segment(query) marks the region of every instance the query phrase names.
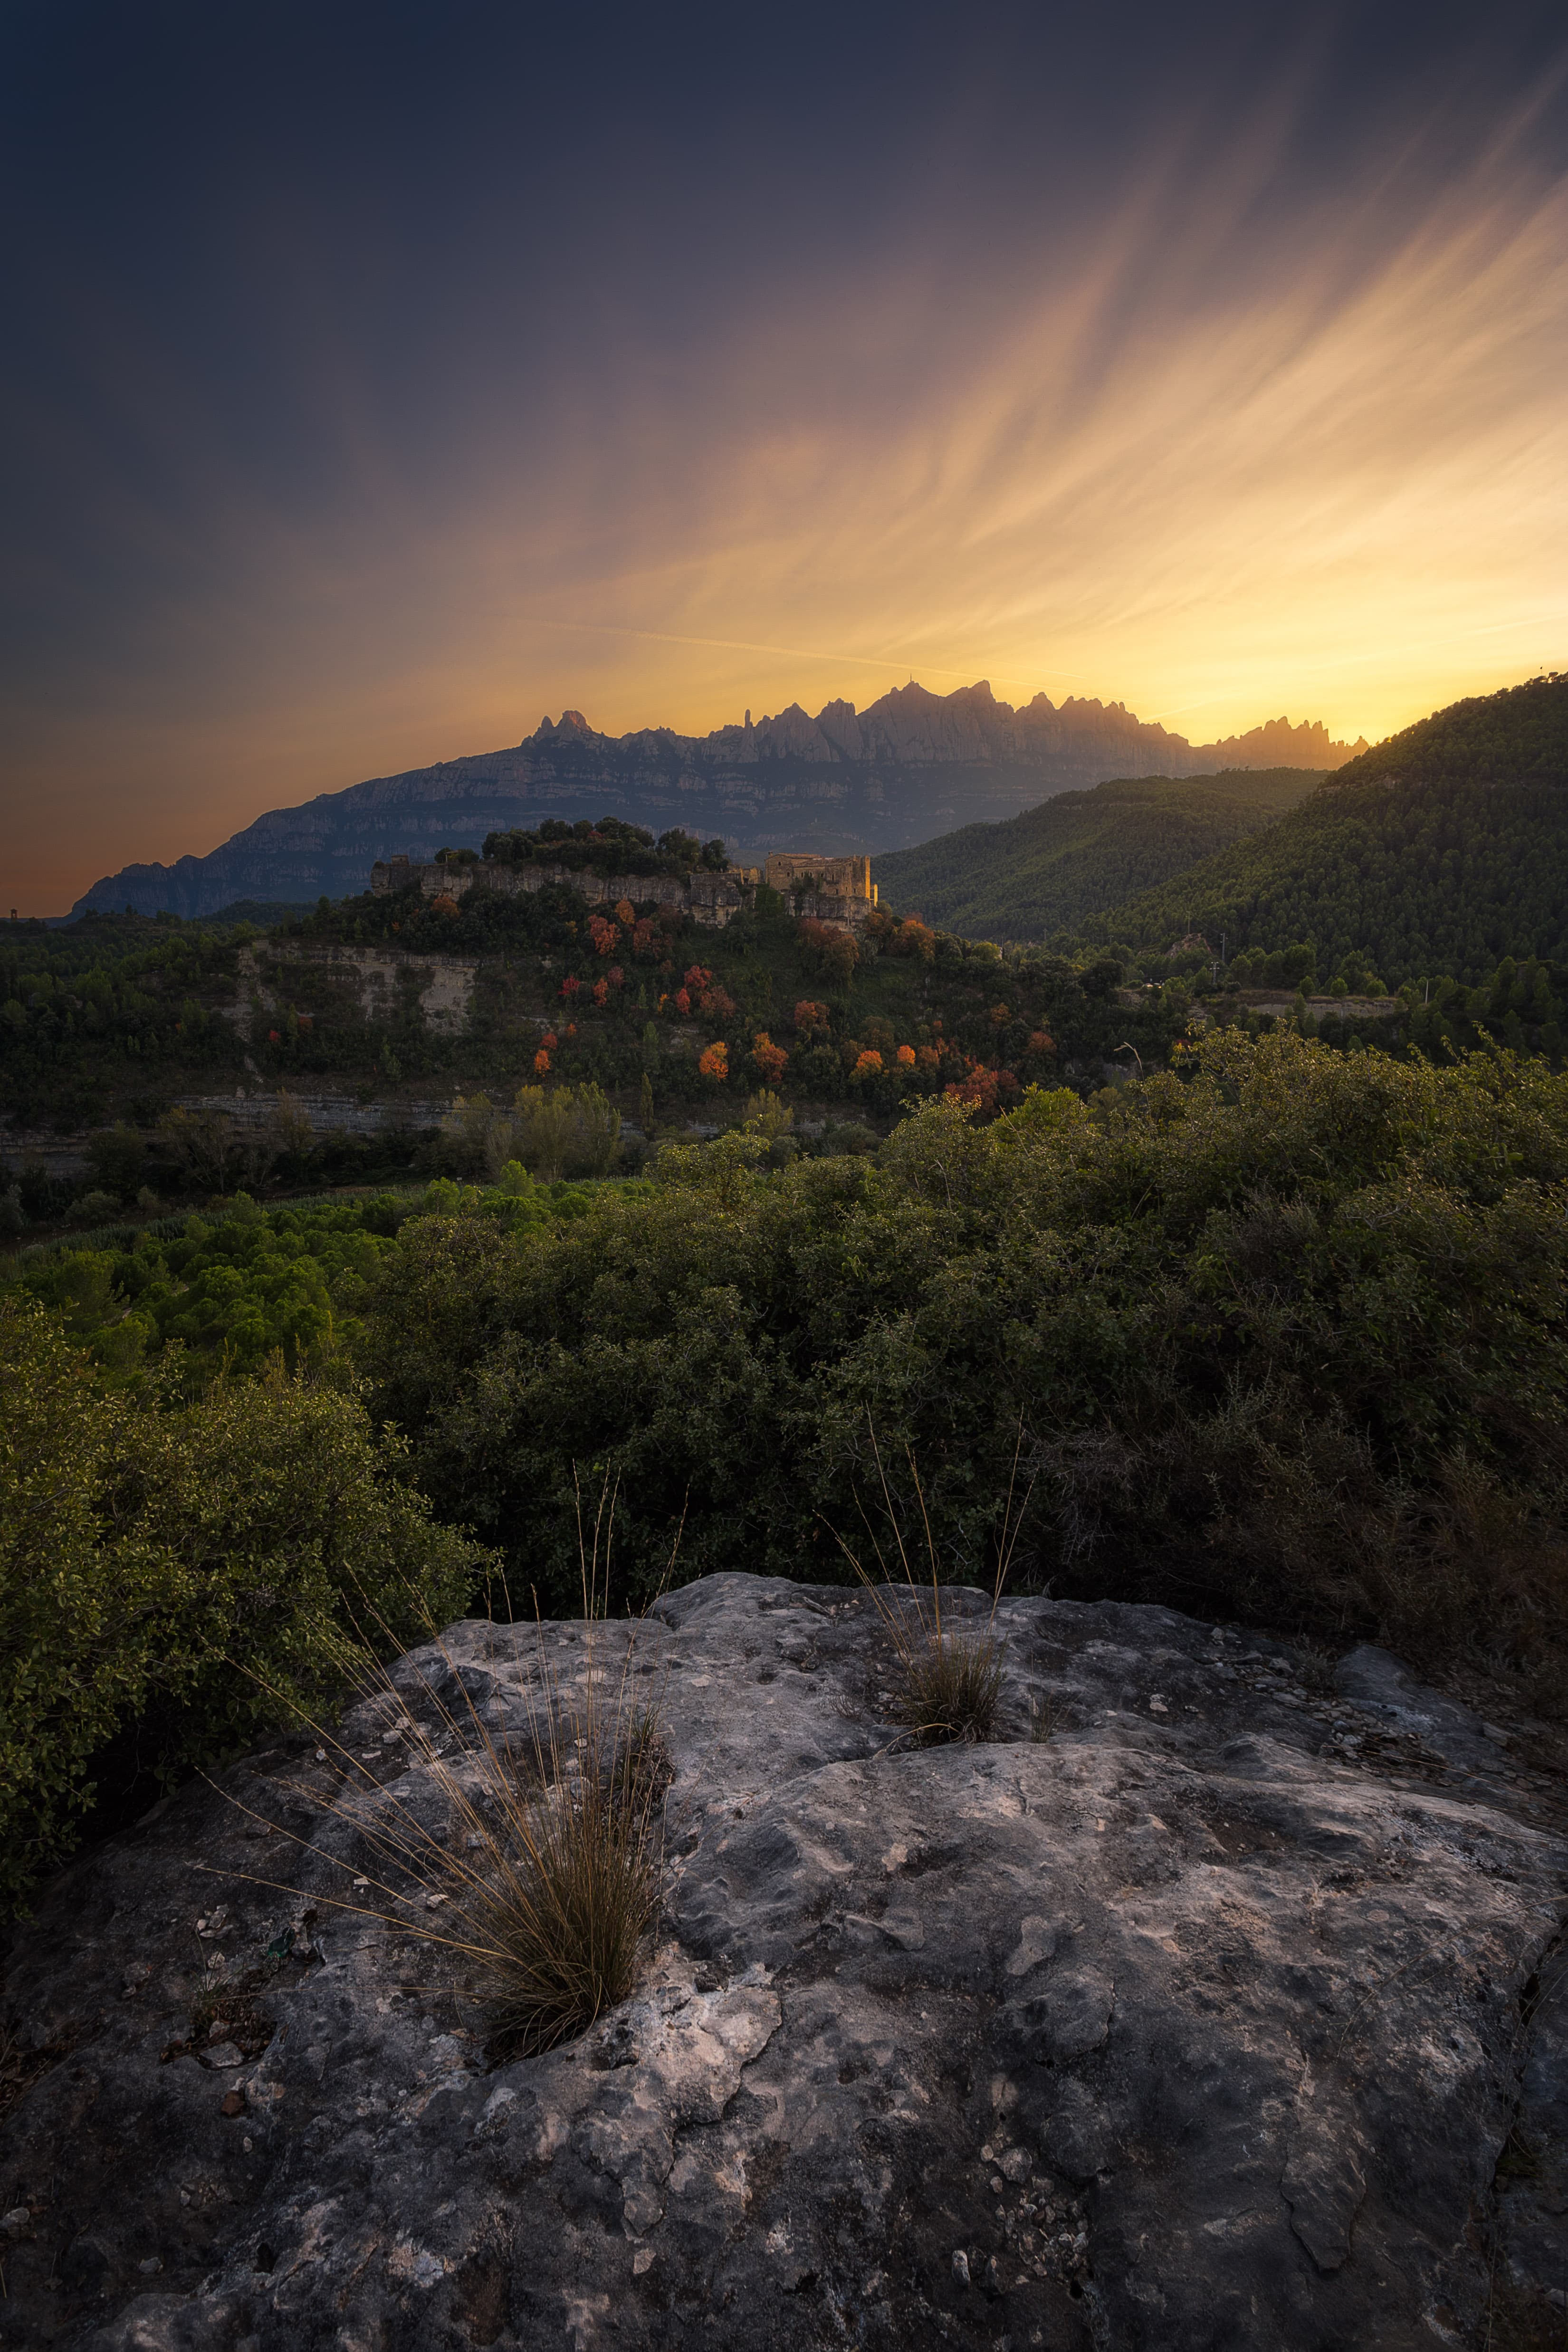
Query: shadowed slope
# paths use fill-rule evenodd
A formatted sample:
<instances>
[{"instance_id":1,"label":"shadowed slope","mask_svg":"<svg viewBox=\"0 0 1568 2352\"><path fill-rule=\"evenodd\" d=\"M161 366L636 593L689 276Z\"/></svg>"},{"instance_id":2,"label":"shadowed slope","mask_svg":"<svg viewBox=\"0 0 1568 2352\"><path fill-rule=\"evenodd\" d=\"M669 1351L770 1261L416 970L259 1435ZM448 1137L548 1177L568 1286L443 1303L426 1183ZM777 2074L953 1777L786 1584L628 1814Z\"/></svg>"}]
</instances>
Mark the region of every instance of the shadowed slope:
<instances>
[{"instance_id":1,"label":"shadowed slope","mask_svg":"<svg viewBox=\"0 0 1568 2352\"><path fill-rule=\"evenodd\" d=\"M1156 946L1194 929L1214 940L1224 930L1230 953L1315 943L1320 971L1332 971L1346 952L1366 953L1389 985L1444 971L1474 982L1503 955L1568 956L1568 677L1553 677L1453 705L1352 761L1262 836L1237 842L1184 874L1110 910L1087 929L1096 937Z\"/></svg>"},{"instance_id":2,"label":"shadowed slope","mask_svg":"<svg viewBox=\"0 0 1568 2352\"><path fill-rule=\"evenodd\" d=\"M967 935L1030 940L1078 924L1134 893L1156 885L1239 838L1270 824L1301 800L1318 779L1314 769L1286 768L1251 772L1236 770L1187 779L1120 779L1084 792L1063 793L1003 823L972 824L916 847L878 856L873 872L882 901L895 912L914 912Z\"/></svg>"}]
</instances>

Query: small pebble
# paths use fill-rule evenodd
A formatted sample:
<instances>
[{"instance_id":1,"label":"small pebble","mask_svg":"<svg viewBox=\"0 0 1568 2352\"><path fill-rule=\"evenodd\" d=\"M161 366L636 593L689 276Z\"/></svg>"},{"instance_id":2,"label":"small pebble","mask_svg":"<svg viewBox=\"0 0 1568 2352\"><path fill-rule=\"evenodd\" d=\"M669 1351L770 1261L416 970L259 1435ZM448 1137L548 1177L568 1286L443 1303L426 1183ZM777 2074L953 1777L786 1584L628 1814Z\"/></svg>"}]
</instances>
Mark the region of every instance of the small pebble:
<instances>
[{"instance_id":1,"label":"small pebble","mask_svg":"<svg viewBox=\"0 0 1568 2352\"><path fill-rule=\"evenodd\" d=\"M244 2092L236 2088L226 2094L221 2103L220 2112L227 2118L237 2117L245 2112L247 2104Z\"/></svg>"},{"instance_id":2,"label":"small pebble","mask_svg":"<svg viewBox=\"0 0 1568 2352\"><path fill-rule=\"evenodd\" d=\"M26 2205L18 2205L6 2211L0 2219L0 2229L11 2239L19 2238L31 2225L31 2210Z\"/></svg>"},{"instance_id":3,"label":"small pebble","mask_svg":"<svg viewBox=\"0 0 1568 2352\"><path fill-rule=\"evenodd\" d=\"M956 2249L952 2255L952 2270L955 2284L963 2288L968 2288L971 2284L970 2267L967 2253L963 2249Z\"/></svg>"}]
</instances>

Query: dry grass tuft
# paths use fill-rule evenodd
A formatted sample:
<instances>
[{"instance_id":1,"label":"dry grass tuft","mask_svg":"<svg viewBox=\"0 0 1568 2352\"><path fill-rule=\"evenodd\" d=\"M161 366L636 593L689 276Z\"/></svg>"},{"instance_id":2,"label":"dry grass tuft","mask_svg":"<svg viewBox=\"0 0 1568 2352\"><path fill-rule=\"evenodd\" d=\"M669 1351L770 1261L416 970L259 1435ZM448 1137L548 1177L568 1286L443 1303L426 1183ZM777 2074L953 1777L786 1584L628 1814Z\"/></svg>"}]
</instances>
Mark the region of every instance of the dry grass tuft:
<instances>
[{"instance_id":1,"label":"dry grass tuft","mask_svg":"<svg viewBox=\"0 0 1568 2352\"><path fill-rule=\"evenodd\" d=\"M612 1636L605 1618L615 1494L601 1496L590 1539L581 1540L585 1635L579 1668L569 1676L550 1654L542 1625L510 1631L520 1650L518 1684L535 1695L524 1729L500 1728L475 1699L461 1664L435 1636L435 1665L404 1660L398 1681L379 1669L369 1692L389 1705L405 1752L399 1786L383 1788L363 1759L318 1725L310 1726L338 1777L325 1810L352 1832L349 1859L297 1840L353 1882L344 1895L313 1898L382 1922L425 1945L479 1991L503 2053L539 2052L573 2037L630 1995L659 1904L664 1801L670 1779L657 1706L631 1702L641 1624ZM319 1785L301 1782L295 1792L315 1808L323 1803Z\"/></svg>"},{"instance_id":2,"label":"dry grass tuft","mask_svg":"<svg viewBox=\"0 0 1568 2352\"><path fill-rule=\"evenodd\" d=\"M914 1578L873 1429L869 1433L886 1512L899 1557L902 1577L894 1580L869 1519L865 1522L882 1577L875 1580L840 1535L836 1537L861 1581L866 1585L895 1647L901 1685L893 1706L894 1716L921 1745L990 1740L994 1731L1001 1690L1005 1643L995 1632L994 1620L1029 1492L1026 1487L1015 1522L1013 1509L1023 1431L1021 1425L1005 1515L990 1612L983 1630L944 1625L939 1564L913 1451L907 1456L930 1562L930 1600Z\"/></svg>"},{"instance_id":3,"label":"dry grass tuft","mask_svg":"<svg viewBox=\"0 0 1568 2352\"><path fill-rule=\"evenodd\" d=\"M542 1797L510 1801L499 1824L489 1818L480 1833L482 1869L456 1875L452 1900L464 1928L463 1948L486 1979L497 2038L511 2050L541 2049L570 2038L628 1996L635 1985L639 1952L656 1916L658 1898L658 1846L654 1812L659 1778L617 1758L607 1771L594 1769L592 1744L577 1742L574 1763Z\"/></svg>"},{"instance_id":4,"label":"dry grass tuft","mask_svg":"<svg viewBox=\"0 0 1568 2352\"><path fill-rule=\"evenodd\" d=\"M989 1629L984 1633L931 1631L922 1647L912 1644L901 1658L905 1686L895 1705L896 1716L921 1744L988 1740L994 1731L1001 1685L1003 1645Z\"/></svg>"}]
</instances>

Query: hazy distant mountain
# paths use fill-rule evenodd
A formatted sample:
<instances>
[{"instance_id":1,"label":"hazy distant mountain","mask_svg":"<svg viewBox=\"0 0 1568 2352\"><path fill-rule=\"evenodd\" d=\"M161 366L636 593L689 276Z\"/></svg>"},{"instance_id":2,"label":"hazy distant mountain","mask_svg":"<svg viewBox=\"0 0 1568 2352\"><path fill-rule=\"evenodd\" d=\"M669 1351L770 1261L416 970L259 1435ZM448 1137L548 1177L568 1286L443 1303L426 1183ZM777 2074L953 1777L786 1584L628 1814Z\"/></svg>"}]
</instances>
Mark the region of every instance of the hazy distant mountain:
<instances>
[{"instance_id":1,"label":"hazy distant mountain","mask_svg":"<svg viewBox=\"0 0 1568 2352\"><path fill-rule=\"evenodd\" d=\"M1296 767L1264 771L1240 770L1176 780L1112 780L1086 792L1062 792L1014 818L964 827L910 849L877 856L872 869L883 905L897 913L912 913L964 936L1023 941L1038 940L1166 881L1223 847L1277 821L1321 782L1319 770Z\"/></svg>"},{"instance_id":2,"label":"hazy distant mountain","mask_svg":"<svg viewBox=\"0 0 1568 2352\"><path fill-rule=\"evenodd\" d=\"M836 700L811 718L799 705L696 739L658 728L608 738L571 709L516 747L373 780L262 816L207 856L127 867L93 886L71 911L121 907L204 915L243 897L295 902L363 889L374 860L404 850L427 855L442 845L477 847L494 828L610 813L660 831L679 824L706 838L721 835L742 861L777 847L885 851L911 845L971 820L1006 817L1053 793L1114 777L1184 774L1226 766L1335 768L1363 747L1331 742L1320 722L1291 727L1283 718L1222 743L1197 747L1117 705L1070 698L1058 707L1042 694L1020 709L994 698L986 681L941 698L911 682L861 710Z\"/></svg>"}]
</instances>

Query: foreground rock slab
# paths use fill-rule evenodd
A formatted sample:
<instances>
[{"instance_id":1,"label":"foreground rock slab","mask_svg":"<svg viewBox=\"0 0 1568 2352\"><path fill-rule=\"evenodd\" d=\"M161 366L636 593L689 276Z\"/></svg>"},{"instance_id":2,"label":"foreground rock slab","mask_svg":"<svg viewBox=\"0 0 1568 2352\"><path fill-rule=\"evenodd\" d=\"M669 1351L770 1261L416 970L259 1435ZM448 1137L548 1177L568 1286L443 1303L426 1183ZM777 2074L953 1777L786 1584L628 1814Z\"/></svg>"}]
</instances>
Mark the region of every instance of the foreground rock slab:
<instances>
[{"instance_id":1,"label":"foreground rock slab","mask_svg":"<svg viewBox=\"0 0 1568 2352\"><path fill-rule=\"evenodd\" d=\"M436 1801L408 1725L458 1692L497 1730L533 1720L546 1668L569 1693L593 1664L658 1704L669 1760L665 1913L637 1995L574 2045L491 2064L484 2013L454 1973L402 1928L346 1910L359 1853L332 1807L334 1760L291 1740L174 1801L63 1875L14 1945L5 1982L17 2096L0 2136L0 2343L110 2352L446 2352L446 2347L972 2347L1163 2352L1535 2343L1565 2323L1568 2042L1560 1983L1568 1837L1499 1734L1363 1650L1329 1678L1279 1645L1146 1607L1006 1602L1004 1718L991 1744L911 1751L889 1717L893 1651L868 1596L725 1574L672 1594L640 1628L457 1626L347 1720L343 1746L412 1810Z\"/></svg>"}]
</instances>

